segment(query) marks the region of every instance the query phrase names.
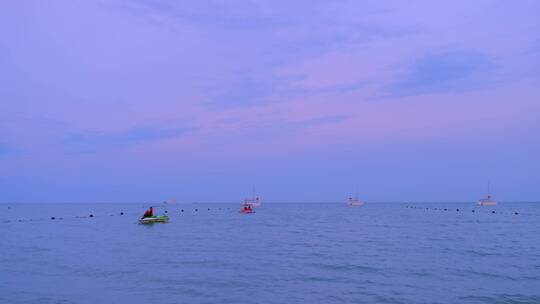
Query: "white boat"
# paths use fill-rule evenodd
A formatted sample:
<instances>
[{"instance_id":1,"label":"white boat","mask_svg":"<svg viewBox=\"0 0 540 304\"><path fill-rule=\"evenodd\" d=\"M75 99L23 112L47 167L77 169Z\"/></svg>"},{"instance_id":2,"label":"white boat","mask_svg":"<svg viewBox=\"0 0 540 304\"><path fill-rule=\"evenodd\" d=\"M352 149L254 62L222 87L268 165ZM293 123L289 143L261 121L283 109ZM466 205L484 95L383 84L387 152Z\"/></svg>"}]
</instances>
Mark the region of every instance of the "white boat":
<instances>
[{"instance_id":1,"label":"white boat","mask_svg":"<svg viewBox=\"0 0 540 304\"><path fill-rule=\"evenodd\" d=\"M361 206L365 204L365 202L360 200L357 198L355 198L349 197L347 201L347 204L350 206Z\"/></svg>"},{"instance_id":2,"label":"white boat","mask_svg":"<svg viewBox=\"0 0 540 304\"><path fill-rule=\"evenodd\" d=\"M354 198L351 196L350 195L347 201L347 205L350 206L361 206L365 204L365 202L361 200L358 199L358 188L356 192L355 198Z\"/></svg>"},{"instance_id":3,"label":"white boat","mask_svg":"<svg viewBox=\"0 0 540 304\"><path fill-rule=\"evenodd\" d=\"M249 214L250 213L255 213L254 209L257 207L260 207L261 203L259 196L255 196L251 198L245 198L240 210L238 211L241 213Z\"/></svg>"},{"instance_id":4,"label":"white boat","mask_svg":"<svg viewBox=\"0 0 540 304\"><path fill-rule=\"evenodd\" d=\"M257 196L253 198L245 198L244 201L244 205L249 205L253 207L260 207L261 203L259 196Z\"/></svg>"},{"instance_id":5,"label":"white boat","mask_svg":"<svg viewBox=\"0 0 540 304\"><path fill-rule=\"evenodd\" d=\"M486 197L479 200L478 201L477 205L480 206L496 206L497 204L497 202L492 199L492 195L490 193L490 184L488 181L488 192Z\"/></svg>"},{"instance_id":6,"label":"white boat","mask_svg":"<svg viewBox=\"0 0 540 304\"><path fill-rule=\"evenodd\" d=\"M243 202L243 206L248 205L252 207L260 207L261 205L261 200L259 196L256 193L254 185L253 188L252 192L253 196L251 197L245 198Z\"/></svg>"}]
</instances>

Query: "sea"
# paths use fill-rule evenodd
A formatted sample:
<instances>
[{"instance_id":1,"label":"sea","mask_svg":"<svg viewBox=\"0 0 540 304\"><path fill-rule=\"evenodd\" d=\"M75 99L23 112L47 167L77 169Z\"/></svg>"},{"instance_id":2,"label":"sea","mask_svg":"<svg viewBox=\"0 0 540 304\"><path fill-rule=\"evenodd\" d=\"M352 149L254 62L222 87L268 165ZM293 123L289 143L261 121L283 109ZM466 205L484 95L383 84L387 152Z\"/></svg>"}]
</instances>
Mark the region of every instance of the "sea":
<instances>
[{"instance_id":1,"label":"sea","mask_svg":"<svg viewBox=\"0 0 540 304\"><path fill-rule=\"evenodd\" d=\"M237 203L197 203L164 205L156 208L158 213L170 215L170 222L144 225L137 221L149 204L67 204L0 204L0 303L376 303L540 303L540 203L501 203L493 207L478 207L473 203L404 203L368 203L363 206L350 207L343 203L265 203L252 214L241 214Z\"/></svg>"}]
</instances>

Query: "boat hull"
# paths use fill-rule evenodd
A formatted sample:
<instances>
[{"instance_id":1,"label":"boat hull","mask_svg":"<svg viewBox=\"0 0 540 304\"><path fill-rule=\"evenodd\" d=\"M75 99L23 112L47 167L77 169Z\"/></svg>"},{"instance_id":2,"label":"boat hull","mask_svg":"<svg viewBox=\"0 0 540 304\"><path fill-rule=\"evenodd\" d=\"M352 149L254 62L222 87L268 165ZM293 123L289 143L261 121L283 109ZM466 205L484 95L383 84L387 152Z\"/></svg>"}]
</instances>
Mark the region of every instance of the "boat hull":
<instances>
[{"instance_id":1,"label":"boat hull","mask_svg":"<svg viewBox=\"0 0 540 304\"><path fill-rule=\"evenodd\" d=\"M167 216L155 216L151 217L147 217L139 219L139 223L142 224L162 223L165 223L169 221L169 217Z\"/></svg>"},{"instance_id":2,"label":"boat hull","mask_svg":"<svg viewBox=\"0 0 540 304\"><path fill-rule=\"evenodd\" d=\"M495 206L498 204L494 201L479 201L478 204L478 206Z\"/></svg>"},{"instance_id":3,"label":"boat hull","mask_svg":"<svg viewBox=\"0 0 540 304\"><path fill-rule=\"evenodd\" d=\"M253 210L239 210L239 213L248 214L255 213L255 211Z\"/></svg>"},{"instance_id":4,"label":"boat hull","mask_svg":"<svg viewBox=\"0 0 540 304\"><path fill-rule=\"evenodd\" d=\"M357 199L350 199L347 201L347 205L350 206L361 206L365 204L365 202Z\"/></svg>"}]
</instances>

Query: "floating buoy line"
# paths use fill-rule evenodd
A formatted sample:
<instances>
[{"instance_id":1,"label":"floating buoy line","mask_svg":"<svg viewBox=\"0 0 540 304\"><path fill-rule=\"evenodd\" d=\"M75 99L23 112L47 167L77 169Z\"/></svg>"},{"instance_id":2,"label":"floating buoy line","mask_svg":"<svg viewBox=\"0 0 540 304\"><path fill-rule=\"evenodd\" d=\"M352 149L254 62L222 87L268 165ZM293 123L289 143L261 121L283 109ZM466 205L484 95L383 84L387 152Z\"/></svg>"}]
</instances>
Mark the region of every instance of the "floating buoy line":
<instances>
[{"instance_id":1,"label":"floating buoy line","mask_svg":"<svg viewBox=\"0 0 540 304\"><path fill-rule=\"evenodd\" d=\"M483 207L470 209L460 208L453 209L449 208L433 207L428 207L413 205L407 205L403 208L411 209L444 212L463 213L488 214L520 216L540 216L540 214L522 213L518 211L507 211L493 210L490 208ZM135 212L129 213L122 211L119 212L106 214L98 214L90 213L86 215L80 215L61 217L53 216L37 218L22 218L18 219L1 221L2 223L19 222L27 222L52 221L59 221L71 219L90 219L101 218L106 216L110 217L132 215L137 218L141 215ZM222 210L231 211L231 207L221 207L212 209L207 206L206 210L197 208L190 209L182 208L173 213L180 215L183 215L187 213L191 210L193 215L199 214L203 211L211 212L217 210L221 211ZM165 210L164 213L169 214L169 210ZM480 210L484 208L487 210ZM7 208L13 210L9 207Z\"/></svg>"},{"instance_id":2,"label":"floating buoy line","mask_svg":"<svg viewBox=\"0 0 540 304\"><path fill-rule=\"evenodd\" d=\"M496 214L511 215L518 216L516 215L533 216L540 216L540 214L524 213L517 211L505 211L501 212L500 210L492 210L492 208L482 207L478 207L480 208L471 209L470 212L479 214L483 213L488 214ZM406 205L405 208L410 209L424 210L431 211L442 211L447 212L451 210L449 208L431 207L418 206L414 205ZM455 212L463 213L467 213L469 211L466 209L455 208ZM487 210L479 210L483 208Z\"/></svg>"},{"instance_id":3,"label":"floating buoy line","mask_svg":"<svg viewBox=\"0 0 540 304\"><path fill-rule=\"evenodd\" d=\"M59 221L71 219L87 219L102 218L106 216L110 217L119 216L132 215L136 218L140 217L140 213L131 212L129 213L122 211L119 212L106 214L100 214L90 213L86 215L64 216L65 217L54 216L35 218L23 218L11 220L4 220L0 222L0 223L23 222L28 222L51 221ZM182 215L190 210L188 209L180 209L175 212L175 214ZM212 210L222 210L231 211L230 207L225 208L221 207L219 208L215 208ZM199 213L199 208L193 208L193 213L194 215ZM212 211L211 207L204 211ZM165 210L164 213L169 214L169 210ZM7 209L12 209L9 205Z\"/></svg>"}]
</instances>

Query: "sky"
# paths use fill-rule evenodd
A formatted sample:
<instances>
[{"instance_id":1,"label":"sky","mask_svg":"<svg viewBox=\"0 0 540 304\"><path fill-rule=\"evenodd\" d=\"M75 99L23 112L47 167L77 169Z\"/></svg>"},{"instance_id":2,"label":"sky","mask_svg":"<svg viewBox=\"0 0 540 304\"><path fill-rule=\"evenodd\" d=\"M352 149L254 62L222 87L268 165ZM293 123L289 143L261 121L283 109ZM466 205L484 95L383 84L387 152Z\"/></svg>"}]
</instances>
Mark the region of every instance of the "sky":
<instances>
[{"instance_id":1,"label":"sky","mask_svg":"<svg viewBox=\"0 0 540 304\"><path fill-rule=\"evenodd\" d=\"M112 0L4 0L0 2L0 202L156 202L174 198L178 202L239 202L255 190L267 202L342 202L357 189L361 199L374 202L403 201L475 201L486 193L488 180L497 201L540 201L540 1L459 0L455 1L306 1Z\"/></svg>"}]
</instances>

